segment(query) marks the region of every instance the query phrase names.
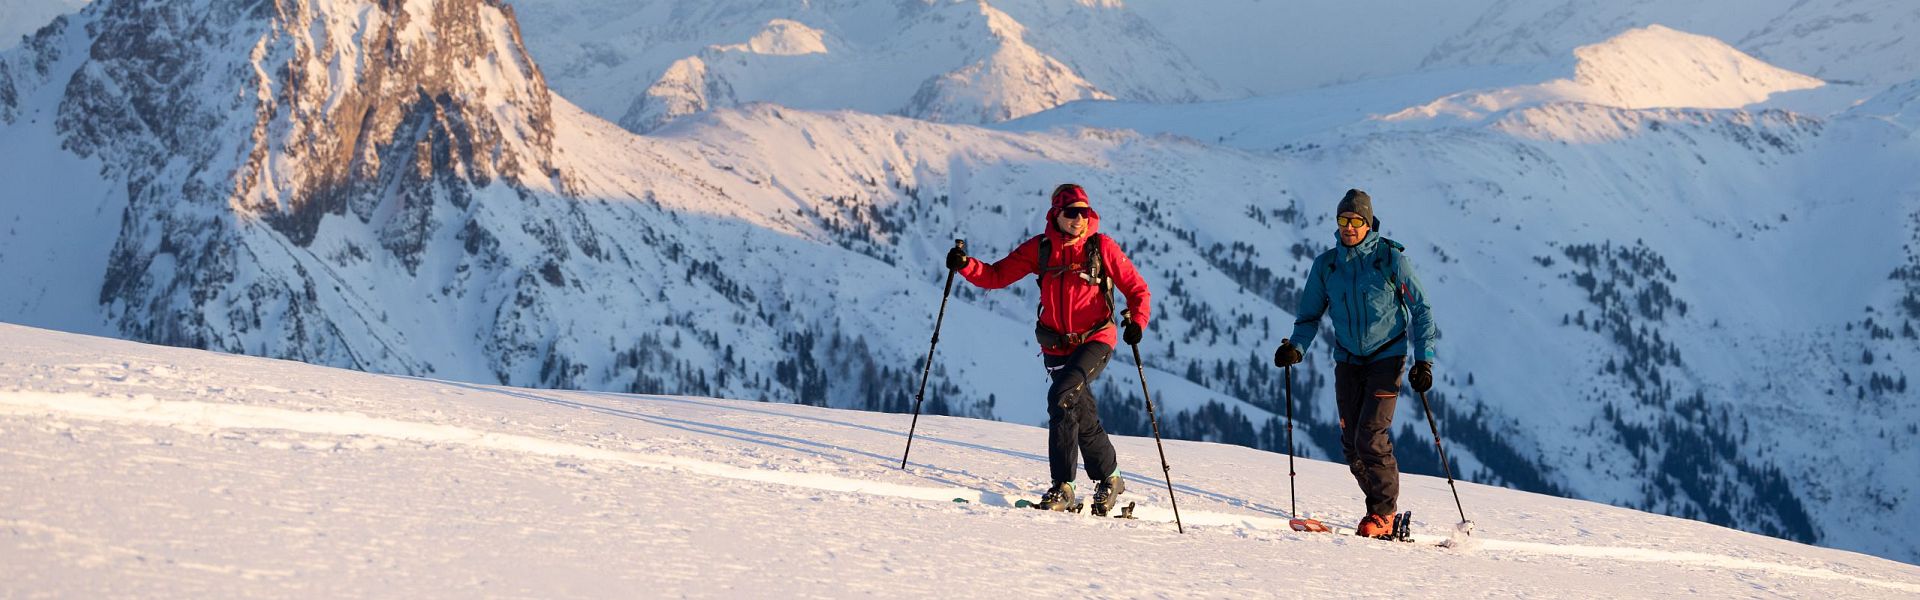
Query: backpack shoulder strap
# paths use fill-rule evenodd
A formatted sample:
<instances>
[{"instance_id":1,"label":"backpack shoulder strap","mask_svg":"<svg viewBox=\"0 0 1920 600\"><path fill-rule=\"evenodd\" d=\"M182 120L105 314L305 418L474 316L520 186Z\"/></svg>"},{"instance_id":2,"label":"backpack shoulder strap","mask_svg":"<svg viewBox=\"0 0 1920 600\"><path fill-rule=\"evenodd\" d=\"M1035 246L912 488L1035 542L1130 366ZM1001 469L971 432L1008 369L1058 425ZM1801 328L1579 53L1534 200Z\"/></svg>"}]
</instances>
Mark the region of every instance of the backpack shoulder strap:
<instances>
[{"instance_id":1,"label":"backpack shoulder strap","mask_svg":"<svg viewBox=\"0 0 1920 600\"><path fill-rule=\"evenodd\" d=\"M1095 233L1089 238L1087 254L1089 276L1104 289L1111 286L1106 276L1106 270L1103 260L1102 250L1107 240L1103 233Z\"/></svg>"},{"instance_id":2,"label":"backpack shoulder strap","mask_svg":"<svg viewBox=\"0 0 1920 600\"><path fill-rule=\"evenodd\" d=\"M1049 268L1049 264L1052 252L1052 246L1050 237L1044 233L1037 236L1037 258L1035 272L1036 285L1040 292L1036 297L1038 298L1036 312L1036 316L1044 312L1045 304L1045 286L1044 281Z\"/></svg>"},{"instance_id":3,"label":"backpack shoulder strap","mask_svg":"<svg viewBox=\"0 0 1920 600\"><path fill-rule=\"evenodd\" d=\"M1106 268L1101 250L1108 241L1105 235L1100 233L1094 233L1089 242L1088 254L1089 270L1088 275L1099 288L1101 296L1109 310L1110 319L1120 320L1121 316L1117 310L1113 296L1114 283Z\"/></svg>"},{"instance_id":4,"label":"backpack shoulder strap","mask_svg":"<svg viewBox=\"0 0 1920 600\"><path fill-rule=\"evenodd\" d=\"M1397 267L1406 246L1387 238L1380 238L1385 245L1385 264L1383 268L1388 280L1394 289L1394 293L1403 309L1408 309L1407 291L1405 285L1398 277Z\"/></svg>"}]
</instances>

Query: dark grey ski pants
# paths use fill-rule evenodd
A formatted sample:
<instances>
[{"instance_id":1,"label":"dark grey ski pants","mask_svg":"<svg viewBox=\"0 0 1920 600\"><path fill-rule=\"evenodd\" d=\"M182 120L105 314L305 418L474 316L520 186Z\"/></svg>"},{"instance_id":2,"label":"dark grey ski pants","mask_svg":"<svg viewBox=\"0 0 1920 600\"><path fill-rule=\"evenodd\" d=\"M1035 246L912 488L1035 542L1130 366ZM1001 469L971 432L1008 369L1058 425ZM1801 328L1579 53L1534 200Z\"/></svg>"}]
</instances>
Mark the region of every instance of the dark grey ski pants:
<instances>
[{"instance_id":1,"label":"dark grey ski pants","mask_svg":"<svg viewBox=\"0 0 1920 600\"><path fill-rule=\"evenodd\" d=\"M1397 513L1398 471L1391 438L1393 413L1397 403L1405 356L1383 358L1364 365L1336 363L1335 386L1341 430L1341 446L1350 470L1364 494L1367 509L1371 514L1388 515Z\"/></svg>"},{"instance_id":2,"label":"dark grey ski pants","mask_svg":"<svg viewBox=\"0 0 1920 600\"><path fill-rule=\"evenodd\" d=\"M1106 432L1101 425L1090 383L1105 368L1114 348L1104 343L1092 342L1083 344L1066 356L1045 356L1045 364L1053 380L1048 395L1049 434L1048 448L1051 476L1054 482L1069 482L1074 480L1074 464L1078 454L1085 454L1085 470L1095 483L1117 472L1117 456Z\"/></svg>"}]
</instances>

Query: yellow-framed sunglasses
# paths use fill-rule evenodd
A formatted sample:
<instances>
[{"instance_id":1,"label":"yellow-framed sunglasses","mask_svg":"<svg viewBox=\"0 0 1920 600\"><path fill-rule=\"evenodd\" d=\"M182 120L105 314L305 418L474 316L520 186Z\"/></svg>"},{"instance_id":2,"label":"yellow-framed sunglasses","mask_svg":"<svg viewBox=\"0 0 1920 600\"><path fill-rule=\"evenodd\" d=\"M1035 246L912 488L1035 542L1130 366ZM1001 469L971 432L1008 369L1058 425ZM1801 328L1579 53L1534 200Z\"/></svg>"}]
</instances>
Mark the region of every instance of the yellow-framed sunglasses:
<instances>
[{"instance_id":1,"label":"yellow-framed sunglasses","mask_svg":"<svg viewBox=\"0 0 1920 600\"><path fill-rule=\"evenodd\" d=\"M1369 226L1369 221L1363 217L1352 217L1336 216L1336 224L1340 227L1348 227L1359 228Z\"/></svg>"}]
</instances>

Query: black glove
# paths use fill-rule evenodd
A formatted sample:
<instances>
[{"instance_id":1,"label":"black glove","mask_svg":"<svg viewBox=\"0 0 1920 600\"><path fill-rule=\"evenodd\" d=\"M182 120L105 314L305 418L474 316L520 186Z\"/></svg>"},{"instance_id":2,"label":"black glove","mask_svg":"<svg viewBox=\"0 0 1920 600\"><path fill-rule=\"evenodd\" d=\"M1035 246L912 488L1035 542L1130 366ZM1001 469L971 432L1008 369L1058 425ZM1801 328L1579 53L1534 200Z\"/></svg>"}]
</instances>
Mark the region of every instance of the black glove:
<instances>
[{"instance_id":1,"label":"black glove","mask_svg":"<svg viewBox=\"0 0 1920 600\"><path fill-rule=\"evenodd\" d=\"M1431 389L1433 381L1432 372L1432 364L1428 361L1419 361L1411 368L1408 379L1411 385L1416 392L1424 393Z\"/></svg>"},{"instance_id":2,"label":"black glove","mask_svg":"<svg viewBox=\"0 0 1920 600\"><path fill-rule=\"evenodd\" d=\"M1274 364L1281 369L1301 362L1303 358L1301 351L1290 340L1284 339L1282 343L1276 351L1274 357Z\"/></svg>"},{"instance_id":3,"label":"black glove","mask_svg":"<svg viewBox=\"0 0 1920 600\"><path fill-rule=\"evenodd\" d=\"M968 256L963 248L955 247L948 254L946 260L946 264L949 269L956 271L962 269L968 265Z\"/></svg>"},{"instance_id":4,"label":"black glove","mask_svg":"<svg viewBox=\"0 0 1920 600\"><path fill-rule=\"evenodd\" d=\"M1130 345L1138 345L1142 339L1144 328L1137 322L1130 320L1124 322L1123 340Z\"/></svg>"}]
</instances>

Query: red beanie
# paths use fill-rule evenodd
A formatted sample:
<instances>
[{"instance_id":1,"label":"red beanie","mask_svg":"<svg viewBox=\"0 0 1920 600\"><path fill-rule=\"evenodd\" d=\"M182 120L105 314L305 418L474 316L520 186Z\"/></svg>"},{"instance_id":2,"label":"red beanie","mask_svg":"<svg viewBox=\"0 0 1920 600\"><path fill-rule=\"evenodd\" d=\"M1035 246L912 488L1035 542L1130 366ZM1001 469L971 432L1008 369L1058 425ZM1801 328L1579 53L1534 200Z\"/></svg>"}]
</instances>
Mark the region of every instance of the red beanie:
<instances>
[{"instance_id":1,"label":"red beanie","mask_svg":"<svg viewBox=\"0 0 1920 600\"><path fill-rule=\"evenodd\" d=\"M1052 207L1058 209L1077 203L1086 203L1090 208L1090 202L1087 194L1083 188L1077 184L1067 183L1059 186L1054 190L1051 199Z\"/></svg>"}]
</instances>

